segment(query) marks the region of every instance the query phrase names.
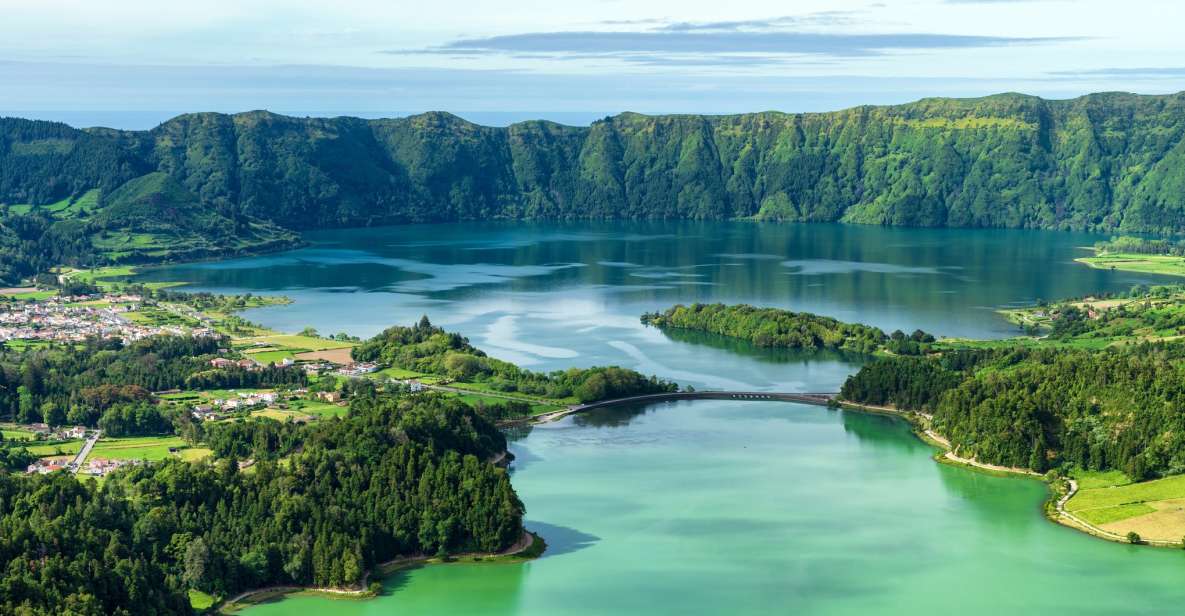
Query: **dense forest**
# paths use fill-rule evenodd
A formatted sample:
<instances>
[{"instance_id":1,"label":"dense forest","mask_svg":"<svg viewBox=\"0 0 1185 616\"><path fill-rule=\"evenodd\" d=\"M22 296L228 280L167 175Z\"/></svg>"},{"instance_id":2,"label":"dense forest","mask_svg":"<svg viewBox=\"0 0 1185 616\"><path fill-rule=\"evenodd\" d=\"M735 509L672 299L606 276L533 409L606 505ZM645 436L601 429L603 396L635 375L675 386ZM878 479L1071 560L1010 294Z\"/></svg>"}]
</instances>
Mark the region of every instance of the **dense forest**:
<instances>
[{"instance_id":1,"label":"dense forest","mask_svg":"<svg viewBox=\"0 0 1185 616\"><path fill-rule=\"evenodd\" d=\"M425 317L412 327L396 326L386 330L353 349L353 358L359 361L369 361L414 371L445 376L457 380L483 383L498 391L523 393L557 399L574 397L583 402L677 390L675 384L619 367L574 368L545 374L528 371L508 362L488 357L485 353L471 346L466 338L435 326Z\"/></svg>"},{"instance_id":2,"label":"dense forest","mask_svg":"<svg viewBox=\"0 0 1185 616\"><path fill-rule=\"evenodd\" d=\"M1100 253L1119 253L1164 255L1185 256L1185 240L1176 240L1130 236L1118 236L1106 241L1096 242L1093 249Z\"/></svg>"},{"instance_id":3,"label":"dense forest","mask_svg":"<svg viewBox=\"0 0 1185 616\"><path fill-rule=\"evenodd\" d=\"M934 342L934 337L920 330L908 336L898 330L887 336L881 329L865 325L846 323L833 318L807 313L771 308L757 308L749 305L701 304L696 303L688 306L676 305L662 312L648 313L640 317L643 323L665 330L692 330L746 340L757 346L796 349L828 349L870 354L880 350L885 350L904 355L916 355L924 351L928 343Z\"/></svg>"},{"instance_id":4,"label":"dense forest","mask_svg":"<svg viewBox=\"0 0 1185 616\"><path fill-rule=\"evenodd\" d=\"M208 113L181 115L149 131L79 130L62 124L0 118L0 203L8 204L0 221L0 276L7 282L54 264L173 258L291 244L290 230L414 222L539 218L759 219L929 226L1062 228L1162 232L1185 231L1185 94L1155 96L1104 93L1060 101L1009 93L977 99L928 99L897 106L855 108L831 113L649 116L627 113L575 128L537 120L499 128L479 126L442 112L397 119L295 118L260 111L231 115Z\"/></svg>"},{"instance_id":5,"label":"dense forest","mask_svg":"<svg viewBox=\"0 0 1185 616\"><path fill-rule=\"evenodd\" d=\"M864 366L844 384L841 395L846 400L932 413L932 427L948 438L959 454L986 462L1043 471L1060 466L1095 470L1118 469L1136 480L1185 472L1185 344L1179 337L1185 330L1185 304L1180 286L1135 289L1110 301L1112 306L1104 309L1071 300L1043 307L1051 322L1044 337L1030 344L943 348L925 357L883 357Z\"/></svg>"},{"instance_id":6,"label":"dense forest","mask_svg":"<svg viewBox=\"0 0 1185 616\"><path fill-rule=\"evenodd\" d=\"M991 351L953 351L931 359L891 358L874 362L849 379L841 394L847 400L877 404L892 403L900 408L933 412L932 428L948 438L959 455L990 463L1028 468L1041 472L1063 465L1095 470L1119 469L1136 480L1185 471L1185 358L1185 343L1159 343L1092 351L1077 349L1007 349Z\"/></svg>"},{"instance_id":7,"label":"dense forest","mask_svg":"<svg viewBox=\"0 0 1185 616\"><path fill-rule=\"evenodd\" d=\"M23 477L0 472L0 612L7 614L52 615L190 614L188 588L219 595L271 584L342 586L358 583L373 565L403 555L502 550L520 538L523 508L504 471L485 461L505 448L505 437L463 403L433 395L415 396L376 394L356 398L346 419L288 428L303 445L281 462L261 458L249 470L240 470L234 455L196 464L177 460L140 465L110 477L101 485L63 473ZM222 435L220 449L229 451L259 440L255 432L277 429L273 421L242 423L238 435Z\"/></svg>"}]
</instances>

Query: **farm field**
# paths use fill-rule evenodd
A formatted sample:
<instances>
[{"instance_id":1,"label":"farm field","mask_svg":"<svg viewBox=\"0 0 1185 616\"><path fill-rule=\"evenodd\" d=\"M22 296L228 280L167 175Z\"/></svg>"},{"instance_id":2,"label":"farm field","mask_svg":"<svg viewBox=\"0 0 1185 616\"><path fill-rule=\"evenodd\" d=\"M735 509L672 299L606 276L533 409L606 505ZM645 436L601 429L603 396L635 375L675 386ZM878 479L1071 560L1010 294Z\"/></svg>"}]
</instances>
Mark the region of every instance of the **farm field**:
<instances>
[{"instance_id":1,"label":"farm field","mask_svg":"<svg viewBox=\"0 0 1185 616\"><path fill-rule=\"evenodd\" d=\"M505 397L499 397L477 394L453 394L468 405L476 405L479 403L489 406L495 406L504 404L512 400ZM530 406L530 414L536 415L561 409L563 405L541 403L526 399L520 401L527 402Z\"/></svg>"},{"instance_id":2,"label":"farm field","mask_svg":"<svg viewBox=\"0 0 1185 616\"><path fill-rule=\"evenodd\" d=\"M3 436L4 440L35 440L35 434L31 431L23 429L16 425L0 425L0 432Z\"/></svg>"},{"instance_id":3,"label":"farm field","mask_svg":"<svg viewBox=\"0 0 1185 616\"><path fill-rule=\"evenodd\" d=\"M160 395L162 399L177 401L192 401L216 399L224 399L237 397L240 393L245 394L270 392L272 389L261 389L244 388L240 389L225 389L207 390L187 391Z\"/></svg>"},{"instance_id":4,"label":"farm field","mask_svg":"<svg viewBox=\"0 0 1185 616\"><path fill-rule=\"evenodd\" d=\"M339 348L305 352L295 355L295 359L310 361L326 361L337 364L348 364L352 362L351 351L352 347L342 347ZM395 378L409 378L407 377L392 377Z\"/></svg>"},{"instance_id":5,"label":"farm field","mask_svg":"<svg viewBox=\"0 0 1185 616\"><path fill-rule=\"evenodd\" d=\"M135 266L109 266L83 270L75 269L59 272L70 278L94 284L105 291L110 291L121 285L130 277L136 273ZM167 282L148 282L143 285L149 288L156 289L169 288L184 285L184 282L171 281Z\"/></svg>"},{"instance_id":6,"label":"farm field","mask_svg":"<svg viewBox=\"0 0 1185 616\"><path fill-rule=\"evenodd\" d=\"M299 349L309 351L318 351L354 347L355 343L294 334L270 334L266 335L247 337L236 340L235 345L239 347L260 344L264 344L279 348Z\"/></svg>"},{"instance_id":7,"label":"farm field","mask_svg":"<svg viewBox=\"0 0 1185 616\"><path fill-rule=\"evenodd\" d=\"M55 444L47 444L37 445L26 447L31 454L41 457L78 454L85 442L82 439Z\"/></svg>"},{"instance_id":8,"label":"farm field","mask_svg":"<svg viewBox=\"0 0 1185 616\"><path fill-rule=\"evenodd\" d=\"M559 405L575 404L579 402L575 397L571 396L561 399L551 399L524 393L516 392L504 392L497 390L485 383L473 382L455 381L448 384L448 387L481 393L487 393L491 395L537 402L537 403Z\"/></svg>"},{"instance_id":9,"label":"farm field","mask_svg":"<svg viewBox=\"0 0 1185 616\"><path fill-rule=\"evenodd\" d=\"M379 376L397 379L405 379L418 378L425 375L422 373L395 367L390 367L379 370L373 373L374 376Z\"/></svg>"},{"instance_id":10,"label":"farm field","mask_svg":"<svg viewBox=\"0 0 1185 616\"><path fill-rule=\"evenodd\" d=\"M11 350L17 352L22 352L26 350L31 349L46 347L50 345L50 341L44 340L13 339L5 342L5 345Z\"/></svg>"},{"instance_id":11,"label":"farm field","mask_svg":"<svg viewBox=\"0 0 1185 616\"><path fill-rule=\"evenodd\" d=\"M1120 472L1086 473L1074 476L1079 482L1079 492L1065 504L1066 510L1103 529L1121 535L1136 531L1143 539L1179 541L1185 536L1185 474L1144 482L1132 483Z\"/></svg>"},{"instance_id":12,"label":"farm field","mask_svg":"<svg viewBox=\"0 0 1185 616\"><path fill-rule=\"evenodd\" d=\"M285 359L294 359L294 353L289 350L263 350L257 351L247 350L243 352L250 358L264 365L271 363L279 364Z\"/></svg>"},{"instance_id":13,"label":"farm field","mask_svg":"<svg viewBox=\"0 0 1185 616\"><path fill-rule=\"evenodd\" d=\"M300 415L310 414L322 417L333 417L344 416L348 411L347 407L326 402L310 400L292 400L287 403L290 410L295 412Z\"/></svg>"},{"instance_id":14,"label":"farm field","mask_svg":"<svg viewBox=\"0 0 1185 616\"><path fill-rule=\"evenodd\" d=\"M90 455L94 458L123 459L132 460L162 460L175 455L169 452L170 447L177 450L183 459L199 459L208 455L209 450L193 449L189 454L185 452L191 448L179 437L173 436L151 436L143 437L101 438L96 444Z\"/></svg>"},{"instance_id":15,"label":"farm field","mask_svg":"<svg viewBox=\"0 0 1185 616\"><path fill-rule=\"evenodd\" d=\"M1076 261L1097 269L1112 269L1154 274L1185 276L1185 257L1167 255L1116 253L1111 253L1075 259Z\"/></svg>"},{"instance_id":16,"label":"farm field","mask_svg":"<svg viewBox=\"0 0 1185 616\"><path fill-rule=\"evenodd\" d=\"M48 290L38 289L31 287L23 287L19 288L8 288L0 290L0 294L7 297L18 300L43 300L57 295L57 290Z\"/></svg>"}]
</instances>

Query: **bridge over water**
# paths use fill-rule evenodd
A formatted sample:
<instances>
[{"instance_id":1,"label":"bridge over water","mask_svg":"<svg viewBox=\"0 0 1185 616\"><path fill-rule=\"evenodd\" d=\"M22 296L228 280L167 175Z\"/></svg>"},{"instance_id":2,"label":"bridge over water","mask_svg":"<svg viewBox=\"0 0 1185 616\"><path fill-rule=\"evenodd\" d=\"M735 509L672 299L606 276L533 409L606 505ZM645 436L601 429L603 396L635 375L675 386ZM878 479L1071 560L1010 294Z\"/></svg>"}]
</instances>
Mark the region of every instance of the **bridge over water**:
<instances>
[{"instance_id":1,"label":"bridge over water","mask_svg":"<svg viewBox=\"0 0 1185 616\"><path fill-rule=\"evenodd\" d=\"M668 401L706 399L721 400L780 401L822 406L826 406L839 396L837 392L810 393L806 392L731 391L682 391L651 394L612 399L572 406L562 410L544 414L536 417L537 421L549 421L570 414L601 408Z\"/></svg>"}]
</instances>

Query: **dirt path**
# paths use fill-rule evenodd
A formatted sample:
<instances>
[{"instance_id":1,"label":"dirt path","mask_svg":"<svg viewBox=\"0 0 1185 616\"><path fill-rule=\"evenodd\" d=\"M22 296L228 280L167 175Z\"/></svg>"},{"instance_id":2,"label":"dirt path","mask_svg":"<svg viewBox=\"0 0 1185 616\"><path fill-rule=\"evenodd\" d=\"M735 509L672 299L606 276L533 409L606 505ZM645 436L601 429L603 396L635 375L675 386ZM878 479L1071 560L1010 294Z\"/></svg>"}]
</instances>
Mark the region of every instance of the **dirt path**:
<instances>
[{"instance_id":1,"label":"dirt path","mask_svg":"<svg viewBox=\"0 0 1185 616\"><path fill-rule=\"evenodd\" d=\"M923 431L927 436L947 449L949 454L949 452L952 448L949 440L928 428Z\"/></svg>"},{"instance_id":2,"label":"dirt path","mask_svg":"<svg viewBox=\"0 0 1185 616\"><path fill-rule=\"evenodd\" d=\"M987 470L1039 477L1044 476L1034 471L1018 467L1010 467L979 462L972 458L963 458L954 454L953 450L949 450L943 455L947 459L962 464L964 464ZM928 430L926 434L931 434Z\"/></svg>"},{"instance_id":3,"label":"dirt path","mask_svg":"<svg viewBox=\"0 0 1185 616\"><path fill-rule=\"evenodd\" d=\"M1063 515L1072 515L1067 512L1064 507L1067 502L1075 495L1078 490L1078 485L1076 480L1072 479L1068 479L1068 483L1069 487L1066 494L1059 499L1056 504L1056 510Z\"/></svg>"}]
</instances>

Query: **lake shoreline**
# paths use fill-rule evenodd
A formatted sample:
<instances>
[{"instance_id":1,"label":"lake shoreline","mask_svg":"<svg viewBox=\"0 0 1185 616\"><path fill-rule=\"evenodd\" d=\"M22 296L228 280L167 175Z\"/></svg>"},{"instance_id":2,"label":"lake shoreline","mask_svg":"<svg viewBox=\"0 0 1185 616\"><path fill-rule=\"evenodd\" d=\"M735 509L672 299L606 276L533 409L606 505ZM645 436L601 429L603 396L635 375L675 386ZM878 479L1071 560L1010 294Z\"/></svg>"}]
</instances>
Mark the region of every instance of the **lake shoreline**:
<instances>
[{"instance_id":1,"label":"lake shoreline","mask_svg":"<svg viewBox=\"0 0 1185 616\"><path fill-rule=\"evenodd\" d=\"M209 614L233 614L256 604L293 595L320 595L335 599L365 600L381 596L381 592L375 593L368 586L372 578L384 578L406 568L428 565L467 564L483 563L488 564L509 564L505 561L522 562L540 557L546 551L546 541L539 535L524 528L519 540L505 550L494 553L469 552L444 557L420 555L399 557L376 565L362 578L357 587L338 588L286 585L265 587L245 591L227 600L223 600L205 611Z\"/></svg>"},{"instance_id":2,"label":"lake shoreline","mask_svg":"<svg viewBox=\"0 0 1185 616\"><path fill-rule=\"evenodd\" d=\"M1048 490L1048 497L1042 504L1043 516L1049 521L1099 539L1114 543L1160 548L1181 549L1183 542L1145 539L1136 544L1131 543L1127 537L1107 531L1085 521L1065 509L1065 504L1077 493L1078 485L1074 479L1063 477L1051 477L1028 469L996 465L979 462L971 458L963 458L953 453L948 439L926 427L929 417L925 414L913 411L905 411L886 406L867 405L840 400L841 408L859 412L899 417L911 425L913 435L929 445L942 450L933 456L935 462L995 476L1038 480L1045 484Z\"/></svg>"}]
</instances>

